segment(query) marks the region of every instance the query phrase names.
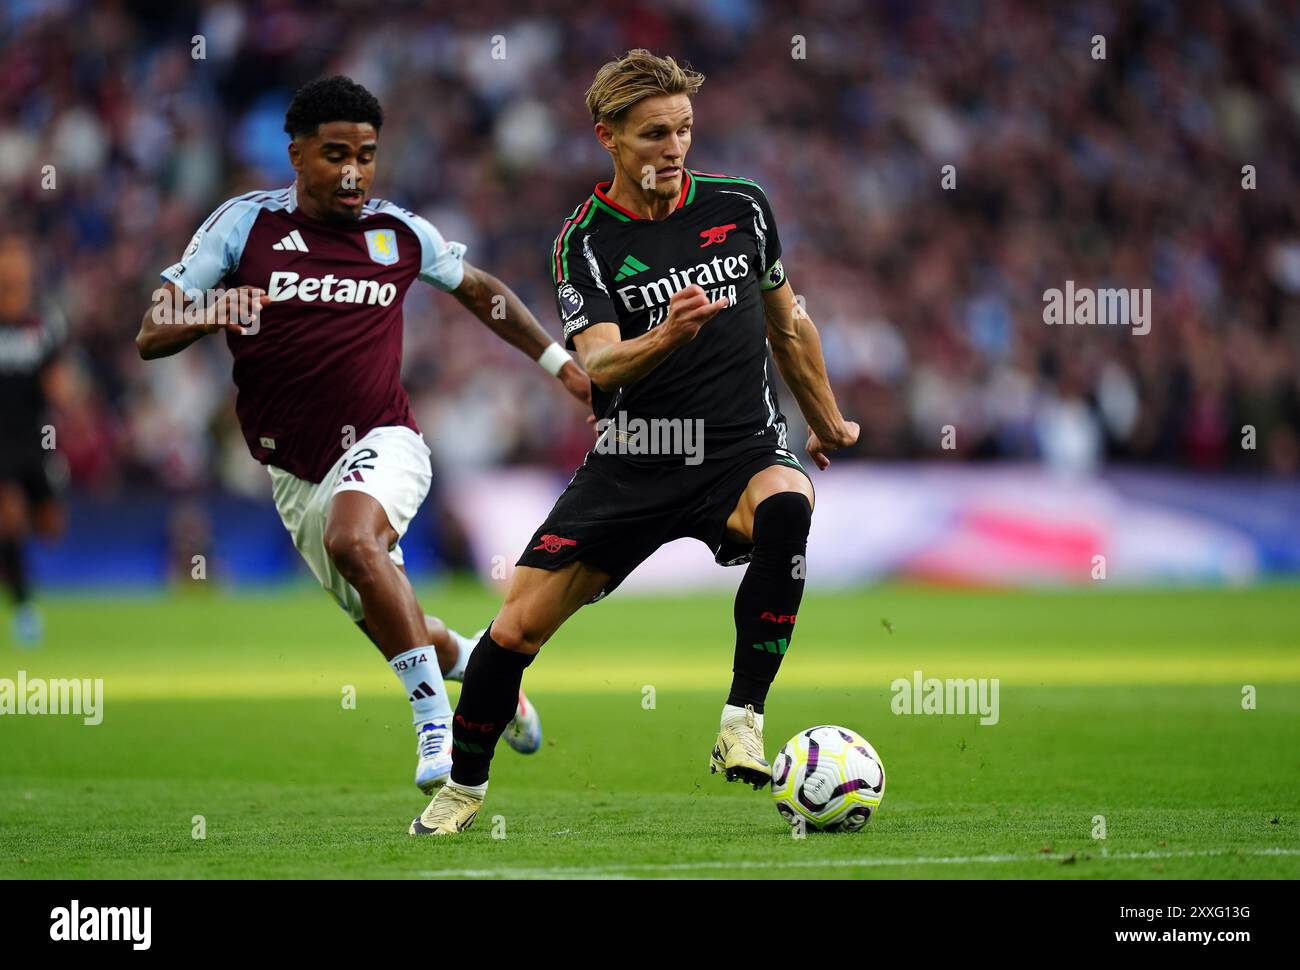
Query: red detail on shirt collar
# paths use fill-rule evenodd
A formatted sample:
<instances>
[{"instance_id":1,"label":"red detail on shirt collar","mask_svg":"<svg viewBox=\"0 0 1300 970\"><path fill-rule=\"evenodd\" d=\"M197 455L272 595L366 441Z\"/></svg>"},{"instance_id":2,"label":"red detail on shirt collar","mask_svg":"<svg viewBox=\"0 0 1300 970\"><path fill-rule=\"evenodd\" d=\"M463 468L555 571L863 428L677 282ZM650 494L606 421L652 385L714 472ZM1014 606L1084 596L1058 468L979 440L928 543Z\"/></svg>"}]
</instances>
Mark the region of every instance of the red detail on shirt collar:
<instances>
[{"instance_id":1,"label":"red detail on shirt collar","mask_svg":"<svg viewBox=\"0 0 1300 970\"><path fill-rule=\"evenodd\" d=\"M594 191L595 196L603 203L631 219L642 220L642 217L612 200L606 193L612 182L606 181L596 185ZM683 207L689 191L691 180L690 172L683 168L683 174L682 189L674 211Z\"/></svg>"}]
</instances>

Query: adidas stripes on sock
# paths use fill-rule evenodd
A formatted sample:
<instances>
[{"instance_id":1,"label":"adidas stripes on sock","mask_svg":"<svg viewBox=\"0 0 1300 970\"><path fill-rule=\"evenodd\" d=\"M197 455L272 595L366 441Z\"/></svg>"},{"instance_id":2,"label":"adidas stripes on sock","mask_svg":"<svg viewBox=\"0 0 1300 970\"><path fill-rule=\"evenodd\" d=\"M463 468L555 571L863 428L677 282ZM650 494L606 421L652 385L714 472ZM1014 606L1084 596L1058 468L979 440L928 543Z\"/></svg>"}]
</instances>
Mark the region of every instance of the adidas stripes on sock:
<instances>
[{"instance_id":1,"label":"adidas stripes on sock","mask_svg":"<svg viewBox=\"0 0 1300 970\"><path fill-rule=\"evenodd\" d=\"M759 714L763 713L765 699L791 641L804 586L806 546L812 511L808 499L800 492L781 492L767 498L758 505L754 513L752 557L736 595L734 613L737 634L732 685L727 704L742 708L748 704Z\"/></svg>"},{"instance_id":2,"label":"adidas stripes on sock","mask_svg":"<svg viewBox=\"0 0 1300 970\"><path fill-rule=\"evenodd\" d=\"M393 657L388 663L401 682L411 704L414 722L417 727L423 723L434 720L450 721L452 712L434 648L430 645L415 648Z\"/></svg>"},{"instance_id":3,"label":"adidas stripes on sock","mask_svg":"<svg viewBox=\"0 0 1300 970\"><path fill-rule=\"evenodd\" d=\"M478 786L487 782L490 764L497 742L516 712L523 673L536 656L507 650L492 640L490 625L471 655L453 721L453 762L451 780L460 787Z\"/></svg>"}]
</instances>

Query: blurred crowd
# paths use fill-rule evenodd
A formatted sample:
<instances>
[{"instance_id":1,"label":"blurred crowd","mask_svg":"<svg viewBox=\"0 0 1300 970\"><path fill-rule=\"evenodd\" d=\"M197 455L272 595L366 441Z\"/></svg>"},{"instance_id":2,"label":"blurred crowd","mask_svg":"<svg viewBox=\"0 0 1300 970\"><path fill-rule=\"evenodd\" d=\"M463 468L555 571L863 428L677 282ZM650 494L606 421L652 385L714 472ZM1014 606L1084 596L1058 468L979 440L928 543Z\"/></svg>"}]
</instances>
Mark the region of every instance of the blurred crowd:
<instances>
[{"instance_id":1,"label":"blurred crowd","mask_svg":"<svg viewBox=\"0 0 1300 970\"><path fill-rule=\"evenodd\" d=\"M376 194L421 213L469 249L468 258L506 280L558 337L546 254L564 218L609 172L582 101L596 67L633 46L675 55L704 72L689 166L757 179L775 206L789 277L821 331L829 373L845 413L863 426L858 456L1036 460L1079 471L1121 461L1211 469L1300 473L1300 3L1155 0L1111 3L693 0L394 4L310 2L109 3L9 0L0 18L0 185L10 226L27 232L39 258L39 296L66 317L75 393L58 420L60 447L79 486L107 490L145 482L183 490L217 485L253 494L267 486L236 431L226 346L210 339L167 361L140 362L132 340L162 269L178 259L195 228L228 196L291 183L281 123L294 89L318 75L343 72L372 89L385 107ZM583 416L548 376L493 336L450 298L416 285L407 298L404 379L441 473L516 462L572 468L591 440ZM1151 288L1151 329L1045 325L1044 290L1077 287ZM784 406L796 429L803 425L788 394Z\"/></svg>"}]
</instances>

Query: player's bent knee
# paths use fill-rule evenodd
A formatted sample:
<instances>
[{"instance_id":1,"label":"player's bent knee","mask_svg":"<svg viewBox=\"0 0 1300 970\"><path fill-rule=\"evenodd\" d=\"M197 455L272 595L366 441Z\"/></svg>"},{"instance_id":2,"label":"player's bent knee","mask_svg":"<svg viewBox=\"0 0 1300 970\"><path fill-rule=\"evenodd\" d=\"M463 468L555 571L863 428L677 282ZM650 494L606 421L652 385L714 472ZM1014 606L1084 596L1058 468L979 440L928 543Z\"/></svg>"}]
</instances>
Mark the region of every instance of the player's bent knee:
<instances>
[{"instance_id":1,"label":"player's bent knee","mask_svg":"<svg viewBox=\"0 0 1300 970\"><path fill-rule=\"evenodd\" d=\"M324 537L325 549L331 560L343 575L349 578L364 573L373 568L377 556L384 553L374 538L363 533L351 530L327 531Z\"/></svg>"},{"instance_id":2,"label":"player's bent knee","mask_svg":"<svg viewBox=\"0 0 1300 970\"><path fill-rule=\"evenodd\" d=\"M439 646L449 639L449 627L439 618L425 613L424 620L428 643Z\"/></svg>"},{"instance_id":3,"label":"player's bent knee","mask_svg":"<svg viewBox=\"0 0 1300 970\"><path fill-rule=\"evenodd\" d=\"M539 651L544 642L541 636L528 630L525 625L503 613L493 620L491 628L491 639L502 648L513 652L532 655Z\"/></svg>"},{"instance_id":4,"label":"player's bent knee","mask_svg":"<svg viewBox=\"0 0 1300 970\"><path fill-rule=\"evenodd\" d=\"M808 498L800 491L783 491L770 496L758 504L754 512L753 541L756 546L765 544L802 543L806 542L811 525L812 509Z\"/></svg>"}]
</instances>

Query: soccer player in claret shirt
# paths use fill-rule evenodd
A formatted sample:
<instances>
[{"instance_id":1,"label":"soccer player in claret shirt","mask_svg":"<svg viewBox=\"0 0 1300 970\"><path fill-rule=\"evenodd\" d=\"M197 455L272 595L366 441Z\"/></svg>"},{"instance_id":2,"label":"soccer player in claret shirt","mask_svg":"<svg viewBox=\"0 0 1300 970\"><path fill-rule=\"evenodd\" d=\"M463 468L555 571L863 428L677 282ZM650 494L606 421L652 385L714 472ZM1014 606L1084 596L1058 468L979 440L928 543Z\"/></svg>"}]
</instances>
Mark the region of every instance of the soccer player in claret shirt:
<instances>
[{"instance_id":1,"label":"soccer player in claret shirt","mask_svg":"<svg viewBox=\"0 0 1300 970\"><path fill-rule=\"evenodd\" d=\"M476 643L424 613L405 574L399 542L431 486L430 456L400 381L404 293L417 278L451 294L500 337L535 359L586 405L590 400L590 381L507 286L464 260L465 245L446 241L430 222L387 201L370 198L383 117L380 105L366 89L342 76L312 82L297 92L285 116L295 183L279 191L252 192L227 201L202 224L178 263L161 272L165 282L143 320L136 344L146 360L177 353L206 334L224 332L234 361L238 419L251 454L269 467L276 507L293 541L316 577L383 653L409 696L417 732L417 784L427 794L445 782L450 768L450 708L443 679L461 679ZM518 751L535 751L540 743L540 721L521 691L511 709L508 740ZM196 312L195 298L220 286L226 292Z\"/></svg>"},{"instance_id":2,"label":"soccer player in claret shirt","mask_svg":"<svg viewBox=\"0 0 1300 970\"><path fill-rule=\"evenodd\" d=\"M456 833L469 827L483 802L494 745L509 720L522 675L541 647L578 608L611 592L637 566L668 540L690 536L705 542L721 565L749 563L736 597L733 679L709 762L711 771L761 787L772 779L762 742L763 703L791 640L804 585L806 543L814 498L811 482L788 445L786 425L771 388L768 347L811 427L806 450L821 469L830 465L825 452L855 444L859 426L841 417L827 380L817 331L786 280L777 225L763 189L747 179L688 171L684 161L692 140L692 97L704 79L673 61L639 49L601 68L586 97L598 138L611 157L615 173L566 219L550 255L565 338L591 376L601 436L522 555L501 609L473 653L453 724L453 766L449 783L409 828L412 835ZM680 429L678 454L647 454L646 428ZM687 448L686 428L703 428L702 448Z\"/></svg>"}]
</instances>

